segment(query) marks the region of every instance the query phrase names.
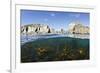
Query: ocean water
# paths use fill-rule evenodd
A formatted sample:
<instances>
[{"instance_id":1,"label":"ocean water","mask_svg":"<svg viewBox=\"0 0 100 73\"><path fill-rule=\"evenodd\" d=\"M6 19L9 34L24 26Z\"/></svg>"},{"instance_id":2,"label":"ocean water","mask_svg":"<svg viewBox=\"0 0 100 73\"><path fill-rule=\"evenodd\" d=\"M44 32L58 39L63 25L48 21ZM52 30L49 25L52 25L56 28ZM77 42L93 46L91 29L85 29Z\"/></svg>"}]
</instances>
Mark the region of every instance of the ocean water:
<instances>
[{"instance_id":1,"label":"ocean water","mask_svg":"<svg viewBox=\"0 0 100 73\"><path fill-rule=\"evenodd\" d=\"M56 61L65 61L80 60L89 60L89 37L86 36L85 39L83 36L79 36L75 37L74 35L74 37L70 35L70 36L63 35L59 35L55 34L56 35L44 35L34 36L30 36L28 37L24 36L24 38L20 38L24 40L22 41L21 42L21 61L22 63L37 62L41 62Z\"/></svg>"},{"instance_id":2,"label":"ocean water","mask_svg":"<svg viewBox=\"0 0 100 73\"><path fill-rule=\"evenodd\" d=\"M89 39L89 35L85 35L75 34L50 34L46 35L21 35L21 44L23 44L27 42L34 41L40 39L52 38L63 37L69 37L76 38L85 39Z\"/></svg>"}]
</instances>

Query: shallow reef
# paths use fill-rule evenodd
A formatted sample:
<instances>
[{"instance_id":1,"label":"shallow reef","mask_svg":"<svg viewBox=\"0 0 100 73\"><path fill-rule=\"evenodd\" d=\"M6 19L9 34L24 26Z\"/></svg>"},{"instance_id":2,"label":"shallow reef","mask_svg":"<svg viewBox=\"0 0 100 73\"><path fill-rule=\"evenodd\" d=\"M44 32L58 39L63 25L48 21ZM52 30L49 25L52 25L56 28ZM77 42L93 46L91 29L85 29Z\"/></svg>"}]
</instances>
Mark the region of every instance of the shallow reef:
<instances>
[{"instance_id":1,"label":"shallow reef","mask_svg":"<svg viewBox=\"0 0 100 73\"><path fill-rule=\"evenodd\" d=\"M89 39L81 39L77 38L63 37L59 37L55 38L51 38L43 39L39 39L34 41L28 42L22 45L21 46L21 61L22 63L37 62L41 62L56 61L65 61L80 60L89 60Z\"/></svg>"}]
</instances>

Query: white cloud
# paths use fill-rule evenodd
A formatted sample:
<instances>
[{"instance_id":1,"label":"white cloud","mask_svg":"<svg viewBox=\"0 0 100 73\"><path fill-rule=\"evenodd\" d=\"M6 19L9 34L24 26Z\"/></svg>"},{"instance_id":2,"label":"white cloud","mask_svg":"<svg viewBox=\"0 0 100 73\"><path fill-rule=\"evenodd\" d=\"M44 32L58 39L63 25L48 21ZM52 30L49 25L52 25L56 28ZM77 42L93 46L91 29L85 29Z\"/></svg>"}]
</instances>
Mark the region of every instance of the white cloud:
<instances>
[{"instance_id":1,"label":"white cloud","mask_svg":"<svg viewBox=\"0 0 100 73\"><path fill-rule=\"evenodd\" d=\"M55 14L53 13L51 13L51 16L55 16Z\"/></svg>"},{"instance_id":2,"label":"white cloud","mask_svg":"<svg viewBox=\"0 0 100 73\"><path fill-rule=\"evenodd\" d=\"M72 14L69 16L77 18L80 17L80 14L73 14L72 16Z\"/></svg>"}]
</instances>

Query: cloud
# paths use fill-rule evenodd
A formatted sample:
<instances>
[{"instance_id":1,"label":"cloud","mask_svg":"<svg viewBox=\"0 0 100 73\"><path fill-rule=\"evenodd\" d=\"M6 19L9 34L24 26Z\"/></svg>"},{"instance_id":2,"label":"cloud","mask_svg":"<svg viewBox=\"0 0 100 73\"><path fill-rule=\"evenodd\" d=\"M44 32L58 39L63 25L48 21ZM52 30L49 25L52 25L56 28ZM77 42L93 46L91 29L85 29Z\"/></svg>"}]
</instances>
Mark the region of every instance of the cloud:
<instances>
[{"instance_id":1,"label":"cloud","mask_svg":"<svg viewBox=\"0 0 100 73\"><path fill-rule=\"evenodd\" d=\"M55 13L51 13L51 16L55 16Z\"/></svg>"},{"instance_id":2,"label":"cloud","mask_svg":"<svg viewBox=\"0 0 100 73\"><path fill-rule=\"evenodd\" d=\"M80 17L80 14L70 14L71 17L78 18Z\"/></svg>"}]
</instances>

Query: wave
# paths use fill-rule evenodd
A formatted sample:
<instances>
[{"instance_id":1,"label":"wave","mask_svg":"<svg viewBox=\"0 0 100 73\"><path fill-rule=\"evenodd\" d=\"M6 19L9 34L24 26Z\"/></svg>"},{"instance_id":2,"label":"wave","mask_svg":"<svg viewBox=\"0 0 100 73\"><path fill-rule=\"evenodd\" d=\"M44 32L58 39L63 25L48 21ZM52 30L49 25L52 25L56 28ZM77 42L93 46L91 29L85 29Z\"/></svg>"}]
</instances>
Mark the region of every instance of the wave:
<instances>
[{"instance_id":1,"label":"wave","mask_svg":"<svg viewBox=\"0 0 100 73\"><path fill-rule=\"evenodd\" d=\"M40 39L46 39L51 38L64 37L76 38L83 39L89 39L89 35L84 34L86 35L76 34L48 34L46 35L21 35L21 44L28 42L33 41Z\"/></svg>"}]
</instances>

